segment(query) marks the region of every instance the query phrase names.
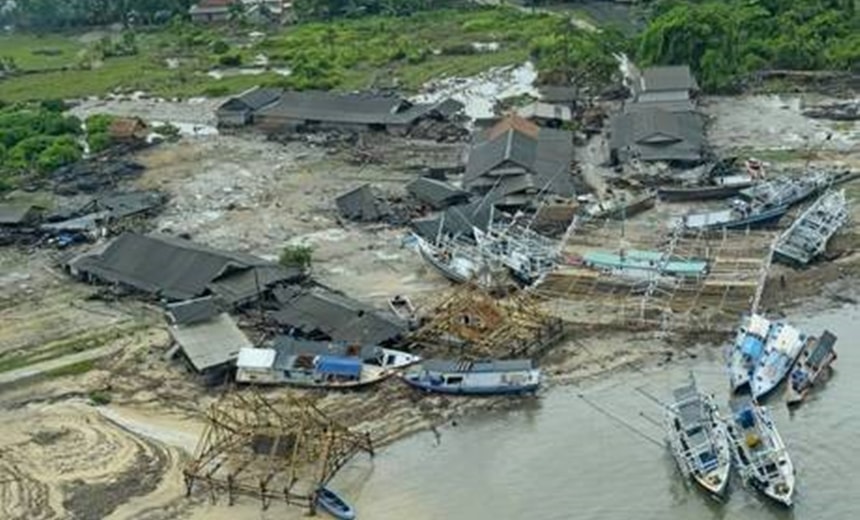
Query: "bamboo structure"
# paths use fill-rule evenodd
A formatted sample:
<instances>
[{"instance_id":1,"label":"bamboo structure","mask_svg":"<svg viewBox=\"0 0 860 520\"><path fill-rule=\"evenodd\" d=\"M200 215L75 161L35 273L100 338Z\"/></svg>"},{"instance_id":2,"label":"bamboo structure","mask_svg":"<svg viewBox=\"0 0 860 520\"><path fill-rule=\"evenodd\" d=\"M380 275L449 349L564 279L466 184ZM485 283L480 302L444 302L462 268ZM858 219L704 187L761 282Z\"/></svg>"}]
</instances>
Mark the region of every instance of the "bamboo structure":
<instances>
[{"instance_id":1,"label":"bamboo structure","mask_svg":"<svg viewBox=\"0 0 860 520\"><path fill-rule=\"evenodd\" d=\"M198 443L193 460L184 469L186 490L189 497L197 483L203 484L214 504L220 494L226 494L228 502L232 506L238 493L259 498L265 510L274 499L284 499L287 504L304 507L311 513L315 513L316 493L319 487L326 484L353 456L363 451L373 456L373 448L369 434L356 433L330 419L307 401L288 396L283 402L272 402L256 392L243 393L232 391L211 406L207 417L208 423Z\"/></svg>"},{"instance_id":2,"label":"bamboo structure","mask_svg":"<svg viewBox=\"0 0 860 520\"><path fill-rule=\"evenodd\" d=\"M570 236L561 253L563 263L531 291L543 299L543 308L567 322L583 328L621 327L632 330L657 330L664 333L718 331L733 326L739 313L749 310L769 271L773 233L758 231L733 231L686 233L678 228L656 229L647 223L608 222L580 225L576 233ZM582 255L590 251L620 251L633 249L660 252L662 257L653 265L654 275L647 277L629 276L622 271L600 270L584 265L581 261ZM709 267L704 275L692 277L678 277L667 274L660 268L670 261L704 260Z\"/></svg>"},{"instance_id":3,"label":"bamboo structure","mask_svg":"<svg viewBox=\"0 0 860 520\"><path fill-rule=\"evenodd\" d=\"M431 320L420 328L409 338L414 348L433 355L455 355L460 358L472 360L494 358L533 357L540 354L560 340L563 334L562 320L543 311L534 297L521 291L497 299L474 285L462 285L446 296L430 313Z\"/></svg>"}]
</instances>

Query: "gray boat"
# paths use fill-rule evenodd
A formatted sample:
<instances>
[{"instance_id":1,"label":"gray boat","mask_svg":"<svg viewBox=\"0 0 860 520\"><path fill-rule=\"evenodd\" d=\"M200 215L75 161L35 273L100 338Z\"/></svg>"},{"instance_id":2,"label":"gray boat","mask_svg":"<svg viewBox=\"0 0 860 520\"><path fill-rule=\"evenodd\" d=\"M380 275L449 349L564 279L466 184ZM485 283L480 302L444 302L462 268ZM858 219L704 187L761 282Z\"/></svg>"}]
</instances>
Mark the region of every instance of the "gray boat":
<instances>
[{"instance_id":1,"label":"gray boat","mask_svg":"<svg viewBox=\"0 0 860 520\"><path fill-rule=\"evenodd\" d=\"M795 220L793 224L779 237L775 250L775 259L791 265L801 267L807 265L826 250L827 244L834 234L849 221L849 217L844 190L827 192L819 198Z\"/></svg>"},{"instance_id":2,"label":"gray boat","mask_svg":"<svg viewBox=\"0 0 860 520\"><path fill-rule=\"evenodd\" d=\"M673 391L673 402L666 407L664 417L668 444L682 474L693 481L705 491L717 498L722 498L726 492L731 464L731 455L728 436L725 425L719 417L716 406L710 396L700 393L692 377L689 383Z\"/></svg>"}]
</instances>

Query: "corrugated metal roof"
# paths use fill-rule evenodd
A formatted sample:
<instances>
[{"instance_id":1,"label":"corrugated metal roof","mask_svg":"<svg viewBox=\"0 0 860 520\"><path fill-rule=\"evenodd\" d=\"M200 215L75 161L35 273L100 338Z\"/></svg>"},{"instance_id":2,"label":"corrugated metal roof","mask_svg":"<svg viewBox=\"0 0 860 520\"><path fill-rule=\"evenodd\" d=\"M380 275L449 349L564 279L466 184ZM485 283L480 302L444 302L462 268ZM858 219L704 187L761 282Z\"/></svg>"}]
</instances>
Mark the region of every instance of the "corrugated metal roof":
<instances>
[{"instance_id":1,"label":"corrugated metal roof","mask_svg":"<svg viewBox=\"0 0 860 520\"><path fill-rule=\"evenodd\" d=\"M243 270L255 266L270 266L274 264L250 255L213 249L187 240L160 235L142 235L134 233L126 233L116 238L101 254L81 257L73 261L73 268L108 282L125 284L146 292L156 293L173 300L186 300L205 294L208 285L231 269Z\"/></svg>"},{"instance_id":2,"label":"corrugated metal roof","mask_svg":"<svg viewBox=\"0 0 860 520\"><path fill-rule=\"evenodd\" d=\"M616 117L612 125L611 147L617 150L628 148L641 160L697 160L701 158L705 147L704 123L698 114L687 112L671 112L659 109L628 112Z\"/></svg>"},{"instance_id":3,"label":"corrugated metal roof","mask_svg":"<svg viewBox=\"0 0 860 520\"><path fill-rule=\"evenodd\" d=\"M171 334L194 368L198 372L231 362L236 359L240 350L244 348L251 348L252 344L228 314L222 313L213 319L185 326L174 326L170 327Z\"/></svg>"},{"instance_id":4,"label":"corrugated metal roof","mask_svg":"<svg viewBox=\"0 0 860 520\"><path fill-rule=\"evenodd\" d=\"M445 182L425 177L420 177L406 185L407 192L420 201L428 204L435 209L442 209L460 203L467 203L470 197L469 193Z\"/></svg>"},{"instance_id":5,"label":"corrugated metal roof","mask_svg":"<svg viewBox=\"0 0 860 520\"><path fill-rule=\"evenodd\" d=\"M0 204L0 225L16 225L24 223L29 217L34 209L33 205Z\"/></svg>"},{"instance_id":6,"label":"corrugated metal roof","mask_svg":"<svg viewBox=\"0 0 860 520\"><path fill-rule=\"evenodd\" d=\"M239 352L236 366L240 368L265 369L271 369L274 365L277 352L273 349L265 348L242 348Z\"/></svg>"},{"instance_id":7,"label":"corrugated metal roof","mask_svg":"<svg viewBox=\"0 0 860 520\"><path fill-rule=\"evenodd\" d=\"M642 74L641 81L643 91L689 90L693 90L698 88L689 66L685 65L678 66L658 66L645 69Z\"/></svg>"},{"instance_id":8,"label":"corrugated metal roof","mask_svg":"<svg viewBox=\"0 0 860 520\"><path fill-rule=\"evenodd\" d=\"M283 89L275 88L265 88L255 87L235 97L231 98L221 105L217 110L234 110L244 108L254 111L259 110L277 101L283 95Z\"/></svg>"},{"instance_id":9,"label":"corrugated metal roof","mask_svg":"<svg viewBox=\"0 0 860 520\"><path fill-rule=\"evenodd\" d=\"M351 220L366 221L374 221L379 220L391 214L391 210L387 201L380 195L376 191L370 184L364 184L338 197L335 202L342 216Z\"/></svg>"},{"instance_id":10,"label":"corrugated metal roof","mask_svg":"<svg viewBox=\"0 0 860 520\"><path fill-rule=\"evenodd\" d=\"M435 104L412 104L400 97L362 94L341 94L317 91L288 91L283 93L278 101L260 110L257 115L266 117L339 123L364 124L407 124L439 107L440 111L447 113L455 107L445 101Z\"/></svg>"},{"instance_id":11,"label":"corrugated metal roof","mask_svg":"<svg viewBox=\"0 0 860 520\"><path fill-rule=\"evenodd\" d=\"M171 304L167 304L167 311L170 315L175 325L186 325L208 320L220 313L212 297L204 297Z\"/></svg>"}]
</instances>

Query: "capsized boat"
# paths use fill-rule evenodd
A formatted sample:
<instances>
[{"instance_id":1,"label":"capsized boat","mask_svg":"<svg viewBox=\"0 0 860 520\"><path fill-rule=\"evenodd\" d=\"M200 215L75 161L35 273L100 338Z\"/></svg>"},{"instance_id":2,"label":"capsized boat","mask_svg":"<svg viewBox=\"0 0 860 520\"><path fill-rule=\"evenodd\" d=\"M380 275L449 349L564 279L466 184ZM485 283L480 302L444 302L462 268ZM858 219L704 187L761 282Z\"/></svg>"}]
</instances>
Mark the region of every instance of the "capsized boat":
<instances>
[{"instance_id":1,"label":"capsized boat","mask_svg":"<svg viewBox=\"0 0 860 520\"><path fill-rule=\"evenodd\" d=\"M772 324L765 344L764 351L753 371L751 382L752 395L758 400L762 399L775 389L786 376L807 342L813 342L814 338L809 337L799 329L784 321L779 321Z\"/></svg>"},{"instance_id":2,"label":"capsized boat","mask_svg":"<svg viewBox=\"0 0 860 520\"><path fill-rule=\"evenodd\" d=\"M413 370L403 375L404 381L411 386L430 392L453 394L488 395L501 394L514 394L534 392L539 388L541 377L540 370L534 367L530 359L515 360L469 361L426 360Z\"/></svg>"},{"instance_id":3,"label":"capsized boat","mask_svg":"<svg viewBox=\"0 0 860 520\"><path fill-rule=\"evenodd\" d=\"M354 508L336 493L325 486L321 486L317 491L316 497L316 501L319 506L328 512L333 516L341 520L354 520L356 516Z\"/></svg>"},{"instance_id":4,"label":"capsized boat","mask_svg":"<svg viewBox=\"0 0 860 520\"><path fill-rule=\"evenodd\" d=\"M826 329L815 342L807 342L798 360L789 377L789 383L786 395L786 401L789 406L798 404L804 400L808 392L814 385L827 379L832 371L831 363L836 360L837 356L834 350L834 347L837 337Z\"/></svg>"},{"instance_id":5,"label":"capsized boat","mask_svg":"<svg viewBox=\"0 0 860 520\"><path fill-rule=\"evenodd\" d=\"M825 252L828 242L838 230L848 222L849 216L844 190L826 192L800 215L784 233L780 236L774 249L775 259L796 266L803 267L820 255Z\"/></svg>"},{"instance_id":6,"label":"capsized boat","mask_svg":"<svg viewBox=\"0 0 860 520\"><path fill-rule=\"evenodd\" d=\"M738 392L749 384L754 370L764 352L764 348L772 325L771 321L759 314L750 314L743 318L737 332L735 339L730 347L729 356L729 372L732 392Z\"/></svg>"},{"instance_id":7,"label":"capsized boat","mask_svg":"<svg viewBox=\"0 0 860 520\"><path fill-rule=\"evenodd\" d=\"M795 487L794 467L767 408L757 404L748 396L731 400L730 405L732 414L727 426L734 463L744 484L755 489L776 502L788 506L792 506Z\"/></svg>"},{"instance_id":8,"label":"capsized boat","mask_svg":"<svg viewBox=\"0 0 860 520\"><path fill-rule=\"evenodd\" d=\"M707 492L718 498L722 497L726 492L731 464L731 455L726 427L717 414L717 408L710 397L700 392L691 377L691 383L673 390L673 402L666 407L664 418L668 443L674 457L683 475L691 479Z\"/></svg>"}]
</instances>

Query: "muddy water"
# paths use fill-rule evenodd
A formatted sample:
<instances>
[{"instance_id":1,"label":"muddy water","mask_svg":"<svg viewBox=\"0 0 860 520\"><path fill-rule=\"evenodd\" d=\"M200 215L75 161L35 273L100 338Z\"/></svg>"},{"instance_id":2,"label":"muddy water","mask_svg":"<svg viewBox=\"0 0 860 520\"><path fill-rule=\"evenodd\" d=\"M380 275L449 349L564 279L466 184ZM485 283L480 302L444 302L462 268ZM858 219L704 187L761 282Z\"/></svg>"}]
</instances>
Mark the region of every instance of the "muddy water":
<instances>
[{"instance_id":1,"label":"muddy water","mask_svg":"<svg viewBox=\"0 0 860 520\"><path fill-rule=\"evenodd\" d=\"M431 433L415 436L382 451L373 462L360 461L345 469L332 484L354 502L362 519L471 519L650 519L673 520L726 519L854 519L860 499L860 451L856 448L860 431L860 352L852 339L860 336L860 308L846 308L813 318L798 317L794 321L816 332L825 326L840 336L835 377L790 415L779 393L768 401L797 468L798 488L793 512L769 504L734 482L728 501L719 505L682 481L667 450L650 439L661 439L661 429L651 421L660 420L660 408L634 389L640 387L651 394L665 395L693 369L701 386L714 393L723 404L727 396L727 383L718 353L706 353L687 363L678 363L670 368L619 374L589 385L551 389L535 402L516 411L468 419L442 430L439 439Z\"/></svg>"}]
</instances>

